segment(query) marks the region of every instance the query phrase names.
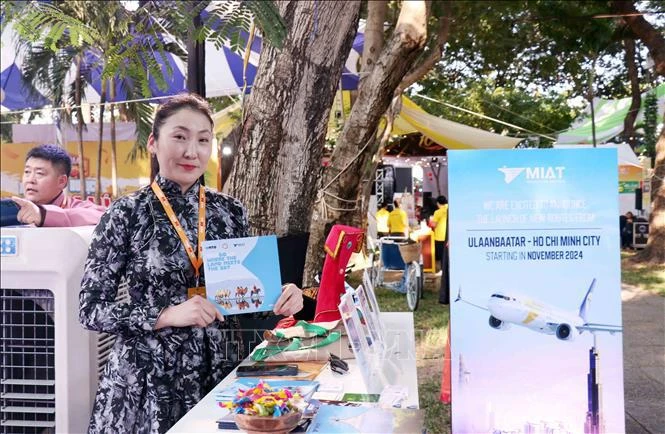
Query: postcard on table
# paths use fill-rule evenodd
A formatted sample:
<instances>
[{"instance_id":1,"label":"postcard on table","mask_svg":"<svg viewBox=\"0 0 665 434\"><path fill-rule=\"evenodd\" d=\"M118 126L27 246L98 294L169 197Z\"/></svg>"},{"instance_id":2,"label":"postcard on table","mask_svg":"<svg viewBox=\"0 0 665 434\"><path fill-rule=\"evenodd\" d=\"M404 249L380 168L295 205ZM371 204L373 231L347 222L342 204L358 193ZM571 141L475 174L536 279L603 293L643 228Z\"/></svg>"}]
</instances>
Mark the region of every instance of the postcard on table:
<instances>
[{"instance_id":1,"label":"postcard on table","mask_svg":"<svg viewBox=\"0 0 665 434\"><path fill-rule=\"evenodd\" d=\"M361 433L365 434L374 433L407 433L411 434L423 432L424 414L422 410L412 409L386 409L366 407L356 407L329 405L321 405L307 432L312 433L324 433L328 434L339 433Z\"/></svg>"},{"instance_id":2,"label":"postcard on table","mask_svg":"<svg viewBox=\"0 0 665 434\"><path fill-rule=\"evenodd\" d=\"M266 236L216 240L203 242L203 257L207 298L216 305L223 315L232 315L273 310L276 302L281 294L281 281L276 236Z\"/></svg>"}]
</instances>

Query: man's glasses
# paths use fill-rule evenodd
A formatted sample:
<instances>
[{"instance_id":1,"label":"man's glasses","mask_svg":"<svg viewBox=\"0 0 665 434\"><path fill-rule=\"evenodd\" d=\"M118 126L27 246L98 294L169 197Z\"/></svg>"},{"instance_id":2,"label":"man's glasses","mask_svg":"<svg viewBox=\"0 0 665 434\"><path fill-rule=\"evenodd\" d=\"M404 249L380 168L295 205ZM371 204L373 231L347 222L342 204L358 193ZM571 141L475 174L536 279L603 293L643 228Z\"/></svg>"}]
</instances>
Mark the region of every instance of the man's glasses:
<instances>
[{"instance_id":1,"label":"man's glasses","mask_svg":"<svg viewBox=\"0 0 665 434\"><path fill-rule=\"evenodd\" d=\"M328 361L329 361L330 367L333 372L340 374L344 374L348 372L349 368L347 362L346 362L334 354L330 353Z\"/></svg>"}]
</instances>

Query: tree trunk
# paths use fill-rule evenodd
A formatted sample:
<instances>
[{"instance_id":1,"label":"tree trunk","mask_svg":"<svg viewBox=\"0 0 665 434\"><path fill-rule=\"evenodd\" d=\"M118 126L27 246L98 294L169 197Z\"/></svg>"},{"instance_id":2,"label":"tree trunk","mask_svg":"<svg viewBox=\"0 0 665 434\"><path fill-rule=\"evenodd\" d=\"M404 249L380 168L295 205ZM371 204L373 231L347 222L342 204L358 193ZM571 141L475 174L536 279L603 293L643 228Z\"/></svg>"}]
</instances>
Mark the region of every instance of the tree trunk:
<instances>
[{"instance_id":1,"label":"tree trunk","mask_svg":"<svg viewBox=\"0 0 665 434\"><path fill-rule=\"evenodd\" d=\"M281 51L267 44L262 49L257 73L244 117L239 145L235 151L233 167L224 189L243 202L248 212L250 225L255 234L275 233L279 235L303 233L308 231L321 169L321 158L330 111L345 60L351 48L356 31L361 1L333 2L291 0L278 2L278 8L289 30Z\"/></svg>"},{"instance_id":2,"label":"tree trunk","mask_svg":"<svg viewBox=\"0 0 665 434\"><path fill-rule=\"evenodd\" d=\"M310 229L310 238L305 269L305 286L313 283L313 278L320 269L324 258L323 247L328 230L336 223L348 223L359 205L359 186L363 170L377 151L379 143L376 137L377 127L383 114L389 106L394 96L394 92L424 47L427 35L427 22L429 1L403 1L398 21L393 35L385 47L371 72L366 77L347 121L334 149L330 166L325 171L323 186L320 191L318 204L315 208Z\"/></svg>"},{"instance_id":3,"label":"tree trunk","mask_svg":"<svg viewBox=\"0 0 665 434\"><path fill-rule=\"evenodd\" d=\"M118 197L117 163L116 138L116 126L114 108L115 110L115 105L113 102L110 106L110 117L111 149L111 171L112 193L112 198L114 199ZM115 102L115 80L110 80L110 100Z\"/></svg>"},{"instance_id":4,"label":"tree trunk","mask_svg":"<svg viewBox=\"0 0 665 434\"><path fill-rule=\"evenodd\" d=\"M651 181L652 207L649 219L649 234L646 248L635 256L635 261L659 264L665 264L665 182L663 181L665 178L665 126L661 131L656 147L656 158L654 171Z\"/></svg>"},{"instance_id":5,"label":"tree trunk","mask_svg":"<svg viewBox=\"0 0 665 434\"><path fill-rule=\"evenodd\" d=\"M366 228L370 194L372 188L374 175L383 156L383 152L391 134L394 117L398 115L401 107L401 101L399 97L405 89L425 76L442 57L444 48L450 32L452 13L452 6L450 2L444 2L442 9L443 14L438 21L438 29L434 39L434 48L424 60L412 68L410 72L404 77L394 93L395 98L391 107L386 113L387 122L386 128L381 135L381 140L374 157L366 164L361 178L360 193L361 205L350 219L349 224L357 227Z\"/></svg>"},{"instance_id":6,"label":"tree trunk","mask_svg":"<svg viewBox=\"0 0 665 434\"><path fill-rule=\"evenodd\" d=\"M388 5L386 0L377 0L375 1L369 1L367 5L367 19L364 37L363 51L361 61L360 79L361 87L364 79L374 66L383 48L384 42L384 23L386 19Z\"/></svg>"},{"instance_id":7,"label":"tree trunk","mask_svg":"<svg viewBox=\"0 0 665 434\"><path fill-rule=\"evenodd\" d=\"M101 204L102 178L101 174L102 168L103 144L103 134L104 122L103 117L106 99L106 88L107 80L102 78L101 84L101 88L99 112L99 137L97 157L96 174L95 203Z\"/></svg>"},{"instance_id":8,"label":"tree trunk","mask_svg":"<svg viewBox=\"0 0 665 434\"><path fill-rule=\"evenodd\" d=\"M81 200L86 200L85 168L84 163L83 128L82 102L81 89L82 82L81 73L81 55L78 55L76 62L75 91L75 103L77 107L77 117L78 121L77 126L79 169L80 191Z\"/></svg>"},{"instance_id":9,"label":"tree trunk","mask_svg":"<svg viewBox=\"0 0 665 434\"><path fill-rule=\"evenodd\" d=\"M627 114L624 120L624 129L623 133L624 141L626 141L630 144L631 148L635 148L636 142L634 125L641 105L641 97L640 93L638 72L635 60L635 40L630 38L625 38L624 41L626 66L631 87L631 105Z\"/></svg>"},{"instance_id":10,"label":"tree trunk","mask_svg":"<svg viewBox=\"0 0 665 434\"><path fill-rule=\"evenodd\" d=\"M367 5L367 20L365 29L363 51L361 59L361 66L359 88L362 87L365 78L373 68L383 49L385 40L384 29L384 24L386 20L388 5L387 1L381 0L376 1L369 1ZM368 198L371 192L372 182L371 175L375 172L378 162L372 160L364 169L361 178L361 198ZM366 227L368 208L368 201L363 200L357 208L357 212L350 220L349 225L357 227Z\"/></svg>"},{"instance_id":11,"label":"tree trunk","mask_svg":"<svg viewBox=\"0 0 665 434\"><path fill-rule=\"evenodd\" d=\"M630 28L635 35L646 45L654 62L654 68L657 75L665 75L665 38L661 32L653 27L639 12L636 8L633 1L613 1L611 4L612 9L615 13L622 14L622 18Z\"/></svg>"}]
</instances>

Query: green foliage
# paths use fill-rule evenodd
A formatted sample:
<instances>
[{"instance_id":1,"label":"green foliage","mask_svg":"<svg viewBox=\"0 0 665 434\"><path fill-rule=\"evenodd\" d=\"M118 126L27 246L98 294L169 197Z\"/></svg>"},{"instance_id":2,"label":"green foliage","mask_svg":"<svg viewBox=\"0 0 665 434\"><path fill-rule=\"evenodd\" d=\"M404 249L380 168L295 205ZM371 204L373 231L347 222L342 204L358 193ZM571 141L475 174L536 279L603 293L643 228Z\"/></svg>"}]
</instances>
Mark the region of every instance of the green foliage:
<instances>
[{"instance_id":1,"label":"green foliage","mask_svg":"<svg viewBox=\"0 0 665 434\"><path fill-rule=\"evenodd\" d=\"M242 3L250 10L263 34L265 39L277 48L282 48L284 39L286 38L287 32L285 24L281 17L277 8L272 1L258 1L246 1Z\"/></svg>"},{"instance_id":2,"label":"green foliage","mask_svg":"<svg viewBox=\"0 0 665 434\"><path fill-rule=\"evenodd\" d=\"M133 119L136 124L137 138L127 158L127 161L135 161L139 156L144 157L147 155L147 143L149 135L152 130L152 125L154 114L154 108L151 104L144 102L139 103L131 103L125 104L126 112L132 120Z\"/></svg>"},{"instance_id":3,"label":"green foliage","mask_svg":"<svg viewBox=\"0 0 665 434\"><path fill-rule=\"evenodd\" d=\"M652 164L655 160L656 154L656 145L659 132L657 131L658 123L658 109L656 92L655 89L646 95L645 100L644 123L643 125L644 135L643 141L646 155L651 158Z\"/></svg>"},{"instance_id":4,"label":"green foliage","mask_svg":"<svg viewBox=\"0 0 665 434\"><path fill-rule=\"evenodd\" d=\"M171 53L182 57L184 53L175 42L162 42L159 26L155 26L152 18L142 7L131 13L118 2L58 1L51 4L39 3L23 10L15 9L13 17L16 23L22 46L26 52L24 75L28 81L47 90L47 96L53 100L55 106L62 106L66 101L74 107L74 112L80 110L74 96L74 84L67 90L65 78L72 64L85 53L97 56L97 61L86 66L90 68L102 67L101 81L115 80L117 89L121 87L129 100L151 97L150 82L152 78L160 89L166 90L166 77L174 72L168 64L164 72L157 59ZM146 103L132 103L125 112L137 123L138 141L131 157L144 154L152 120L152 108ZM83 88L90 76L82 73L77 79ZM63 119L71 124L72 112L65 111Z\"/></svg>"},{"instance_id":5,"label":"green foliage","mask_svg":"<svg viewBox=\"0 0 665 434\"><path fill-rule=\"evenodd\" d=\"M218 97L208 98L207 99L213 113L216 113L236 103L237 99L233 97L225 96Z\"/></svg>"},{"instance_id":6,"label":"green foliage","mask_svg":"<svg viewBox=\"0 0 665 434\"><path fill-rule=\"evenodd\" d=\"M271 42L276 46L281 48L286 32L285 27L274 4L270 2L247 1L240 3L240 6L231 2L216 3L208 16L196 33L196 40L211 40L218 50L225 46L229 46L231 50L237 52L246 48L247 41L244 33L249 31L255 17L257 25L263 30L267 40L274 38Z\"/></svg>"},{"instance_id":7,"label":"green foliage","mask_svg":"<svg viewBox=\"0 0 665 434\"><path fill-rule=\"evenodd\" d=\"M419 93L430 97L438 101L443 101L456 106L521 127L526 130L554 137L556 132L568 128L579 112L567 104L567 95L551 92L546 94L509 87L500 87L492 80L479 81L462 88L452 88L433 77L422 82L423 88ZM434 115L443 117L449 120L485 130L517 137L530 137L533 133L509 127L487 119L420 98L414 98L415 102L422 106L425 110ZM548 146L554 141L540 136L539 146Z\"/></svg>"},{"instance_id":8,"label":"green foliage","mask_svg":"<svg viewBox=\"0 0 665 434\"><path fill-rule=\"evenodd\" d=\"M584 94L587 84L587 72L592 58L604 55L613 56L621 50L614 20L591 18L596 15L609 12L608 2L535 1L476 1L476 2L454 2L452 27L443 62L437 66L436 73L441 81L448 82L451 87L465 87L467 83L493 77L497 87L550 88L565 85L571 88L571 96ZM607 70L604 76L608 79L623 71Z\"/></svg>"},{"instance_id":9,"label":"green foliage","mask_svg":"<svg viewBox=\"0 0 665 434\"><path fill-rule=\"evenodd\" d=\"M98 62L88 67L102 67L101 80L116 80L116 88L122 87L129 100L151 97L150 80L154 80L160 90L166 89L168 76L174 73L167 61L164 72L158 59L172 53L186 60L186 55L180 42L173 37L164 39L163 34L182 35L193 29L194 17L210 4L206 1L188 2L151 2L133 12L128 10L118 1L101 2L95 1L72 0L47 3L3 2L2 10L8 20L14 20L23 45L27 50L27 80L48 90L48 97L52 98L56 106L62 106L66 99L75 106L73 95L74 86L66 90L65 77L73 61L84 53L96 53ZM245 48L244 32L249 29L253 19L262 31L265 40L278 47L282 46L286 33L286 28L274 3L269 1L216 2L202 26L193 35L201 40L206 38L212 40L218 48L229 43L235 52ZM130 155L132 159L139 155L144 155L152 120L152 108L146 103L128 103L125 112L137 124L138 140ZM71 112L65 112L65 120L71 122ZM83 73L79 79L86 82Z\"/></svg>"},{"instance_id":10,"label":"green foliage","mask_svg":"<svg viewBox=\"0 0 665 434\"><path fill-rule=\"evenodd\" d=\"M191 32L194 39L200 42L205 40L212 41L217 50L226 45L236 52L246 47L246 40L245 33L249 31L253 22L261 30L264 40L277 48L281 48L287 32L285 25L274 2L265 0L244 0L219 2L199 1L195 2L155 1L149 2L147 9L153 16L157 18L164 29L174 35L186 35ZM194 23L206 7L209 12L203 21L195 27Z\"/></svg>"}]
</instances>

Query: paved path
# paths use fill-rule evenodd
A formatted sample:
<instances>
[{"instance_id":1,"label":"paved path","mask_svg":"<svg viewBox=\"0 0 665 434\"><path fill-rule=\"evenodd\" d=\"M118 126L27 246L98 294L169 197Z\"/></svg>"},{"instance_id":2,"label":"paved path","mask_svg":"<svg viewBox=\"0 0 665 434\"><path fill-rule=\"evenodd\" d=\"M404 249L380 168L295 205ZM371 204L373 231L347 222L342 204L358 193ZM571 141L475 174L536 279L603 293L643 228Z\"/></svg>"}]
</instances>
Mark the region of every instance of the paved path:
<instances>
[{"instance_id":1,"label":"paved path","mask_svg":"<svg viewBox=\"0 0 665 434\"><path fill-rule=\"evenodd\" d=\"M624 393L625 399L626 433L633 434L665 434L665 298L628 285L622 285L624 340Z\"/></svg>"}]
</instances>

